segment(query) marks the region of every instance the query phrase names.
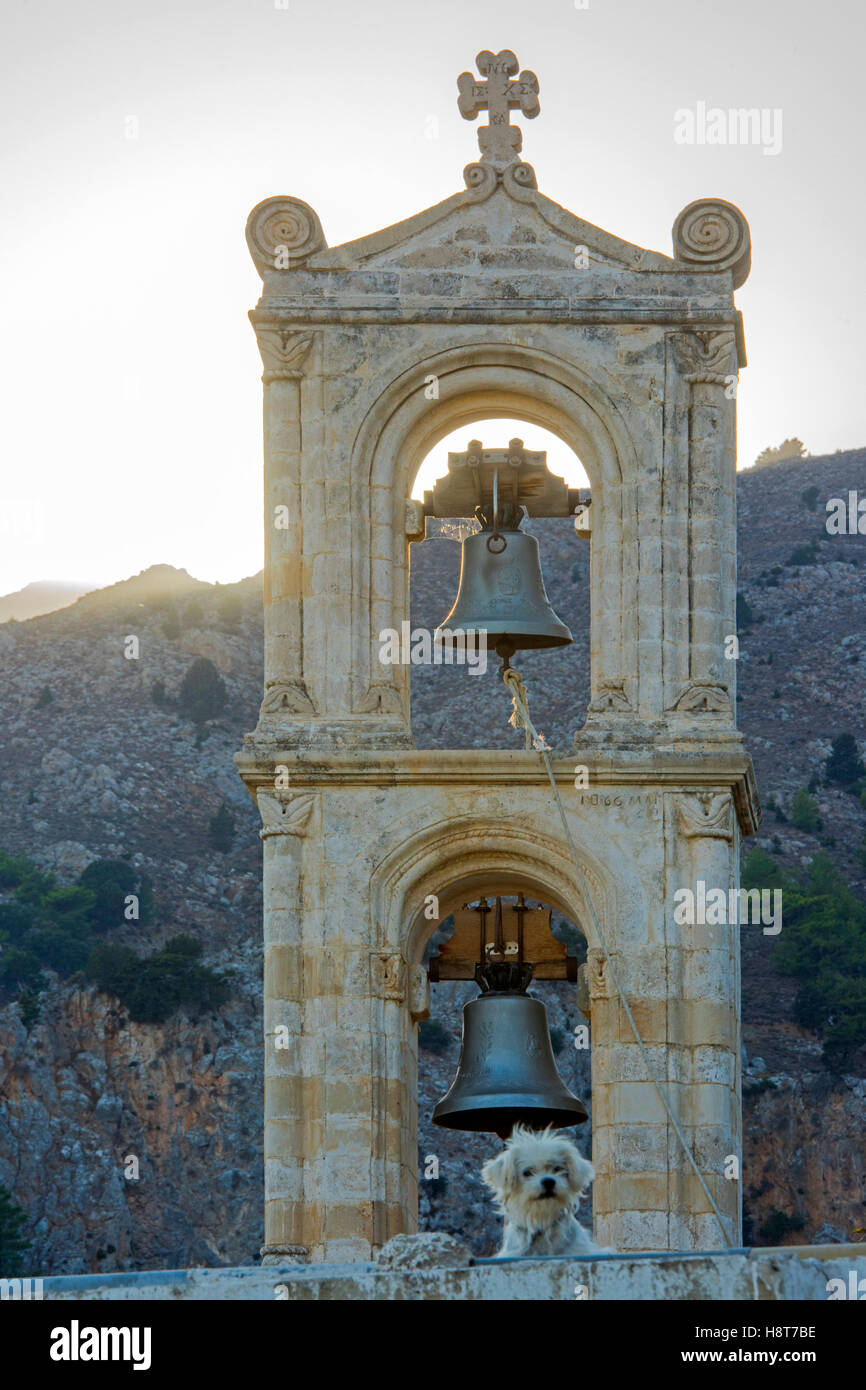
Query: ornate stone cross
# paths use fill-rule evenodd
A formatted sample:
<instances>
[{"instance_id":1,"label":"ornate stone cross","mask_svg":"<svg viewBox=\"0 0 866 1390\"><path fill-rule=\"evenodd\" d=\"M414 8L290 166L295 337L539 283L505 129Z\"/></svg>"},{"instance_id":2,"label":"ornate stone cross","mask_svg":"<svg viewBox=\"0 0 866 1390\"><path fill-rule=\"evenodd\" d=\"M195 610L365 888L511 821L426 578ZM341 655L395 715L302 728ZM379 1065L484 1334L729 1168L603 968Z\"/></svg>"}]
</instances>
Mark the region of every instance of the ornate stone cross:
<instances>
[{"instance_id":1,"label":"ornate stone cross","mask_svg":"<svg viewBox=\"0 0 866 1390\"><path fill-rule=\"evenodd\" d=\"M509 124L509 109L519 109L524 117L533 118L539 114L538 79L532 71L525 70L514 80L519 68L518 60L512 50L503 50L495 55L487 49L477 54L476 65L487 80L480 81L469 72L462 73L457 80L459 92L458 107L464 119L474 119L481 110L489 110L489 125L478 127L478 140L483 160L500 167L509 165L521 151L522 137L520 129Z\"/></svg>"}]
</instances>

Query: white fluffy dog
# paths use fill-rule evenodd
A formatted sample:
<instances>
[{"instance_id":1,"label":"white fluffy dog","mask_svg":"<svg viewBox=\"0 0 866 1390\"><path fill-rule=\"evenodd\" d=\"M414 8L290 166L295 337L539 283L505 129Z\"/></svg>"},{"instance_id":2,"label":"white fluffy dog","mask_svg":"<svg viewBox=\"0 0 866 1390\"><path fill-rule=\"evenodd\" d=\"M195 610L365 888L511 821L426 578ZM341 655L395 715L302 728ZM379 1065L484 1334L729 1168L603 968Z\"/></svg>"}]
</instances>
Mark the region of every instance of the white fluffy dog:
<instances>
[{"instance_id":1,"label":"white fluffy dog","mask_svg":"<svg viewBox=\"0 0 866 1390\"><path fill-rule=\"evenodd\" d=\"M541 1133L518 1124L514 1129L503 1152L482 1167L482 1178L495 1194L505 1220L502 1244L497 1256L585 1256L612 1252L596 1245L587 1230L577 1222L575 1213L581 1197L594 1176L593 1165L581 1156L574 1145L549 1127Z\"/></svg>"}]
</instances>

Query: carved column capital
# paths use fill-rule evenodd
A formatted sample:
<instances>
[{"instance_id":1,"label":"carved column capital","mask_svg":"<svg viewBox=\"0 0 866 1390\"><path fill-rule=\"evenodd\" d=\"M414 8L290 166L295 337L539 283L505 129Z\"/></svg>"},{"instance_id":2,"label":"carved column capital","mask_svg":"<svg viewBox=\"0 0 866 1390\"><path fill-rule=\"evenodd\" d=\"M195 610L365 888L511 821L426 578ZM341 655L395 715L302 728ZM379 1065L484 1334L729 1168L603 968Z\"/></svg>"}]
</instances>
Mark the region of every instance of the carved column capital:
<instances>
[{"instance_id":1,"label":"carved column capital","mask_svg":"<svg viewBox=\"0 0 866 1390\"><path fill-rule=\"evenodd\" d=\"M587 958L585 964L585 983L590 1000L608 999L613 997L610 978L605 955L601 949L596 947L590 947L587 952Z\"/></svg>"},{"instance_id":2,"label":"carved column capital","mask_svg":"<svg viewBox=\"0 0 866 1390\"><path fill-rule=\"evenodd\" d=\"M295 715L310 717L315 716L317 712L315 704L301 679L267 682L265 693L260 709L260 716L278 715L286 712Z\"/></svg>"},{"instance_id":3,"label":"carved column capital","mask_svg":"<svg viewBox=\"0 0 866 1390\"><path fill-rule=\"evenodd\" d=\"M306 361L315 339L314 333L301 330L256 325L257 341L265 369L262 378L265 385L277 380L299 380L304 374Z\"/></svg>"},{"instance_id":4,"label":"carved column capital","mask_svg":"<svg viewBox=\"0 0 866 1390\"><path fill-rule=\"evenodd\" d=\"M674 799L682 834L687 839L697 839L702 838L732 841L733 833L731 813L732 803L730 793L699 792L682 794Z\"/></svg>"},{"instance_id":5,"label":"carved column capital","mask_svg":"<svg viewBox=\"0 0 866 1390\"><path fill-rule=\"evenodd\" d=\"M375 997L398 1001L405 1000L407 991L407 965L401 954L385 950L374 950L370 952L371 974L371 990Z\"/></svg>"},{"instance_id":6,"label":"carved column capital","mask_svg":"<svg viewBox=\"0 0 866 1390\"><path fill-rule=\"evenodd\" d=\"M737 376L738 365L734 331L728 329L719 331L697 331L671 335L677 368L689 384L703 383L726 386Z\"/></svg>"},{"instance_id":7,"label":"carved column capital","mask_svg":"<svg viewBox=\"0 0 866 1390\"><path fill-rule=\"evenodd\" d=\"M262 817L263 827L260 833L262 840L275 835L287 835L300 838L307 834L308 824L315 802L315 797L311 794L293 795L260 789L257 793L257 803Z\"/></svg>"},{"instance_id":8,"label":"carved column capital","mask_svg":"<svg viewBox=\"0 0 866 1390\"><path fill-rule=\"evenodd\" d=\"M674 711L691 714L699 713L726 714L730 715L732 708L729 690L726 685L715 681L697 679L686 683L674 702L667 708Z\"/></svg>"}]
</instances>

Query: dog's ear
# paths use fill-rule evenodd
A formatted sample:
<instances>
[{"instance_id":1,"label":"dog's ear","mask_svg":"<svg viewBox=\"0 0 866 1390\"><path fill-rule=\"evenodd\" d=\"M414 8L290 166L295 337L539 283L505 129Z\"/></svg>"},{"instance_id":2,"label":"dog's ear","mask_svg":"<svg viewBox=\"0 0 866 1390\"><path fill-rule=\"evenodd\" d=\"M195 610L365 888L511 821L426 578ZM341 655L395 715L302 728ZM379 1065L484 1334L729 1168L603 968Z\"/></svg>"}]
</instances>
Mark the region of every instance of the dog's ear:
<instances>
[{"instance_id":1,"label":"dog's ear","mask_svg":"<svg viewBox=\"0 0 866 1390\"><path fill-rule=\"evenodd\" d=\"M569 1180L569 1188L576 1194L581 1194L593 1180L595 1173L592 1163L582 1157L572 1144L566 1144L561 1151L561 1159L566 1168Z\"/></svg>"},{"instance_id":2,"label":"dog's ear","mask_svg":"<svg viewBox=\"0 0 866 1390\"><path fill-rule=\"evenodd\" d=\"M515 1184L516 1168L516 1154L510 1149L506 1149L495 1158L484 1164L481 1171L481 1176L484 1182L500 1197L504 1196L513 1190Z\"/></svg>"},{"instance_id":3,"label":"dog's ear","mask_svg":"<svg viewBox=\"0 0 866 1390\"><path fill-rule=\"evenodd\" d=\"M509 1155L508 1151L504 1151L495 1158L487 1161L483 1166L481 1172L482 1179L498 1196L504 1189L504 1182L505 1172L508 1165Z\"/></svg>"}]
</instances>

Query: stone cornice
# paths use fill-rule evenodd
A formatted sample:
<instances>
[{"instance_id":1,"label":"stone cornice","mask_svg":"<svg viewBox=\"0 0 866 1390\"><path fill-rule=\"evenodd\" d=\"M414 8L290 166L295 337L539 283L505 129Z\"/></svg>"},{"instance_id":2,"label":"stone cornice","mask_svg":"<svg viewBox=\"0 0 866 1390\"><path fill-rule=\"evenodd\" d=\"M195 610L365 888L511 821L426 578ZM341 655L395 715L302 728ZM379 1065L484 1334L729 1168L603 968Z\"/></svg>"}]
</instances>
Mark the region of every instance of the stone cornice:
<instances>
[{"instance_id":1,"label":"stone cornice","mask_svg":"<svg viewBox=\"0 0 866 1390\"><path fill-rule=\"evenodd\" d=\"M506 788L513 791L516 785L546 786L546 772L537 754L520 750L404 750L334 751L318 756L277 746L249 745L234 757L238 770L253 798L259 789L273 788L274 764L286 765L293 794L303 789L350 786L425 785L473 786L482 789ZM754 834L760 824L761 811L752 761L739 742L706 747L698 743L644 753L597 751L589 745L566 757L558 755L552 762L557 782L573 785L576 765L588 766L591 789L614 786L640 786L678 793L730 790L743 835Z\"/></svg>"},{"instance_id":2,"label":"stone cornice","mask_svg":"<svg viewBox=\"0 0 866 1390\"><path fill-rule=\"evenodd\" d=\"M321 305L321 297L269 299L249 314L254 324L282 321L305 325L358 323L417 324L420 314L426 324L445 323L449 324L528 323L538 327L546 323L633 325L654 325L685 330L733 328L739 340L742 331L740 312L729 307L708 308L703 300L671 297L669 305L660 305L658 299L595 299L584 301L563 296L547 299L476 299L470 302L430 301L425 296L400 294L367 298L359 294L354 304Z\"/></svg>"}]
</instances>

